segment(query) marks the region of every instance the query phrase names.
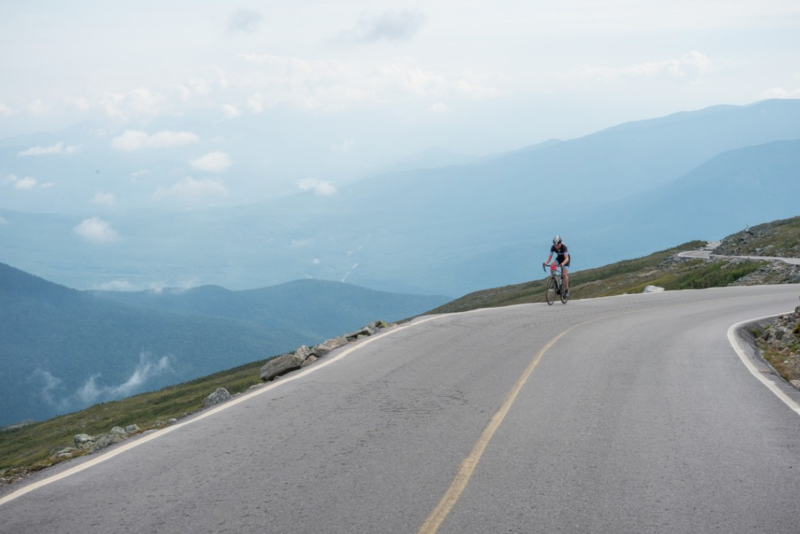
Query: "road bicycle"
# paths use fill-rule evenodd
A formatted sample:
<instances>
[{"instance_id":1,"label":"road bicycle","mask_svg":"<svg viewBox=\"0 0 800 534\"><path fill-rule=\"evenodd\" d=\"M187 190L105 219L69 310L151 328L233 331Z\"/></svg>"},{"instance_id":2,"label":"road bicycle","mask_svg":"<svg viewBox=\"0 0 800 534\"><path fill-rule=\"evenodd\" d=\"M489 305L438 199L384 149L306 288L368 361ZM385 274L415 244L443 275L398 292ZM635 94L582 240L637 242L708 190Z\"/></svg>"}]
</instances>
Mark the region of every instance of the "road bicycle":
<instances>
[{"instance_id":1,"label":"road bicycle","mask_svg":"<svg viewBox=\"0 0 800 534\"><path fill-rule=\"evenodd\" d=\"M566 304L568 300L566 293L563 289L562 271L557 264L557 262L553 262L550 266L550 274L549 279L546 283L546 291L545 295L548 305L552 305L558 296L563 304ZM543 263L543 269L546 273L546 267Z\"/></svg>"}]
</instances>

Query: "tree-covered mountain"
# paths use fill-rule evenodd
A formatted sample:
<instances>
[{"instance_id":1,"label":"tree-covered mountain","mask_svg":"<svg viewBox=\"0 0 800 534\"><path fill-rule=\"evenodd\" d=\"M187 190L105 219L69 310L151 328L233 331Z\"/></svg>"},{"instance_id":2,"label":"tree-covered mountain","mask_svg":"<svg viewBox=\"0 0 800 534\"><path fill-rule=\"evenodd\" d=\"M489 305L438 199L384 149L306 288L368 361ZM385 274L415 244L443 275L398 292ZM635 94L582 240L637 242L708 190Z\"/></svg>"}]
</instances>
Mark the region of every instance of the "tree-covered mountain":
<instances>
[{"instance_id":1,"label":"tree-covered mountain","mask_svg":"<svg viewBox=\"0 0 800 534\"><path fill-rule=\"evenodd\" d=\"M394 321L425 311L445 302L445 298L393 295L333 282L303 281L272 288L235 293L219 287L207 287L181 292L126 294L79 291L52 283L0 262L0 426L26 419L41 419L105 401L164 386L269 357L342 334L379 319Z\"/></svg>"}]
</instances>

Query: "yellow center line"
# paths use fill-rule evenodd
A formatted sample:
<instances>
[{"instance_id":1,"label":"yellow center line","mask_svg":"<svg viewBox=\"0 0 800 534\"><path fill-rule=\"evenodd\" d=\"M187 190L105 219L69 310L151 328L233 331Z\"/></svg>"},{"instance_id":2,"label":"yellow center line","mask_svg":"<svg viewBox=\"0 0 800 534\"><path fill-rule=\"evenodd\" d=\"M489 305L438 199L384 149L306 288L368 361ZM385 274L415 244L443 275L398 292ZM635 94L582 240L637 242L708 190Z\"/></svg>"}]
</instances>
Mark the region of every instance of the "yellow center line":
<instances>
[{"instance_id":1,"label":"yellow center line","mask_svg":"<svg viewBox=\"0 0 800 534\"><path fill-rule=\"evenodd\" d=\"M535 356L513 387L478 439L468 456L463 460L453 481L445 494L421 527L417 534L435 534L440 526L457 502L465 489L488 444L510 410L518 394L545 353L560 339L575 328L600 320L618 317L635 313L639 313L639 309L619 313L600 316L574 325L560 333L549 341ZM744 324L753 320L749 320L733 325L728 332L729 341L747 367L751 368L734 338L733 332ZM764 378L753 373L800 416L800 406L777 391L777 387L770 386ZM690 305L695 303L682 303L684 304L669 305L658 309L660 310ZM729 300L745 299L751 297L733 297Z\"/></svg>"},{"instance_id":2,"label":"yellow center line","mask_svg":"<svg viewBox=\"0 0 800 534\"><path fill-rule=\"evenodd\" d=\"M505 418L519 393L529 377L544 355L559 339L581 324L571 327L554 337L538 352L515 384L498 410L493 416L475 444L468 456L463 460L451 485L444 496L419 530L417 534L434 534L457 502L467 485L485 450L497 430Z\"/></svg>"}]
</instances>

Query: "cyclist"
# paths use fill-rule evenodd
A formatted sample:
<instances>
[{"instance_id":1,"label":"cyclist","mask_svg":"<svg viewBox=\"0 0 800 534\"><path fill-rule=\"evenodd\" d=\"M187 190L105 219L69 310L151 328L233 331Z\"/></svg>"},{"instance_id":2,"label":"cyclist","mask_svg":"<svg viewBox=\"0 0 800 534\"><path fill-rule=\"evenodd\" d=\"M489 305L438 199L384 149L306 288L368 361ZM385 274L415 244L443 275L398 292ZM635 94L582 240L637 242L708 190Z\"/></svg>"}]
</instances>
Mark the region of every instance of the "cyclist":
<instances>
[{"instance_id":1,"label":"cyclist","mask_svg":"<svg viewBox=\"0 0 800 534\"><path fill-rule=\"evenodd\" d=\"M556 255L556 262L561 266L562 272L562 279L564 283L564 288L565 296L569 297L569 291L568 270L570 263L570 255L568 251L568 247L562 242L562 238L557 234L553 239L553 246L551 246L550 254L543 265L549 265L554 254Z\"/></svg>"}]
</instances>

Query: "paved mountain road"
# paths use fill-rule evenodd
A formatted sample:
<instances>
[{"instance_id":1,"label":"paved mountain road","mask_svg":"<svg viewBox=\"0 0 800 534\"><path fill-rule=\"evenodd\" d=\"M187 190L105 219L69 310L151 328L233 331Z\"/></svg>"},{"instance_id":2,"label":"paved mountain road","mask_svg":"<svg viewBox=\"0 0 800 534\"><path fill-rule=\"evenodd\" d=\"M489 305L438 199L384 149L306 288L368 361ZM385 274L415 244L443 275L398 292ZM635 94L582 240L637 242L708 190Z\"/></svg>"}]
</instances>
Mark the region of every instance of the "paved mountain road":
<instances>
[{"instance_id":1,"label":"paved mountain road","mask_svg":"<svg viewBox=\"0 0 800 534\"><path fill-rule=\"evenodd\" d=\"M790 311L799 304L800 287L787 285L670 292L570 302L567 306L536 304L422 319L418 324L395 328L364 342L336 361L333 355L304 376L268 387L204 418L122 445L135 448L83 460L111 459L41 487L29 485L48 480L44 474L28 483L30 490L16 484L0 492L0 533L251 533L479 533L788 533L800 529L800 414L789 406L800 398L789 386L779 386L791 399L785 403L751 373L728 342L728 329L739 321ZM81 462L71 462L51 472L65 474Z\"/></svg>"}]
</instances>

